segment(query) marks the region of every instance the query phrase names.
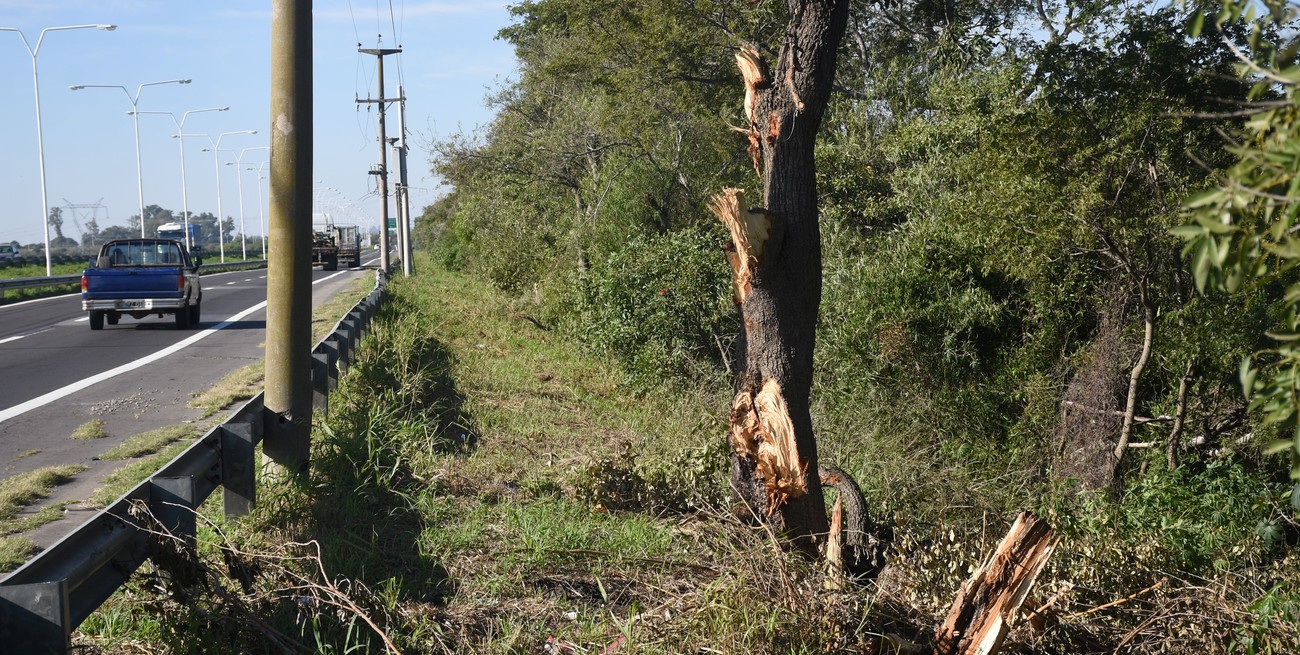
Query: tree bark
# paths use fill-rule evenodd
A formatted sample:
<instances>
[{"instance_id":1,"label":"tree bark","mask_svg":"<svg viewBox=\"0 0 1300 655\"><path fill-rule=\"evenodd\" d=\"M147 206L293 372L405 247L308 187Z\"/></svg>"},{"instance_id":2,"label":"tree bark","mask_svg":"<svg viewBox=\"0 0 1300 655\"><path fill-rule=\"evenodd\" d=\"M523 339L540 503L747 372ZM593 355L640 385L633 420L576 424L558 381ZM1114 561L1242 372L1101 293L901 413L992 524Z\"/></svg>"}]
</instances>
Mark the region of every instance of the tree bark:
<instances>
[{"instance_id":1,"label":"tree bark","mask_svg":"<svg viewBox=\"0 0 1300 655\"><path fill-rule=\"evenodd\" d=\"M786 0L790 18L775 70L768 76L765 63L753 48L744 48L738 59L746 79L746 109L751 150L762 177L765 209L743 213L739 191L727 191L736 219L731 226L736 252L730 253L742 318L744 354L732 419L733 488L750 509L793 538L799 547L814 553L829 527L819 480L817 453L810 413L809 401L822 272L814 154L815 141L834 78L837 49L847 26L849 0ZM769 428L784 423L773 412L784 412L790 431L789 442ZM715 199L715 213L722 201Z\"/></svg>"}]
</instances>

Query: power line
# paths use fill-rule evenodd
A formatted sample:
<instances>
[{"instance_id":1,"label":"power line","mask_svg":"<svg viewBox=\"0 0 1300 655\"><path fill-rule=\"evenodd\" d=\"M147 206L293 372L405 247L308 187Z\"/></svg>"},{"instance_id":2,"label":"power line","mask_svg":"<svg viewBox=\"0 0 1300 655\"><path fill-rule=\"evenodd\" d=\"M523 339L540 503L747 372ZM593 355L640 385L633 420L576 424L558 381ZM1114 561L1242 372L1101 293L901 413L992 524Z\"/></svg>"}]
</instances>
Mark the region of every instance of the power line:
<instances>
[{"instance_id":1,"label":"power line","mask_svg":"<svg viewBox=\"0 0 1300 655\"><path fill-rule=\"evenodd\" d=\"M394 16L392 0L388 0L389 4L390 22L392 23L393 33L397 42L397 48L402 48L401 30L398 28L398 24ZM404 79L402 61L402 56L399 54L396 59L399 86L404 85ZM401 5L404 16L404 0Z\"/></svg>"},{"instance_id":2,"label":"power line","mask_svg":"<svg viewBox=\"0 0 1300 655\"><path fill-rule=\"evenodd\" d=\"M348 0L348 6L351 19L354 29L354 34L356 39L358 43L358 47L360 47L360 38L354 10L352 5L352 1Z\"/></svg>"},{"instance_id":3,"label":"power line","mask_svg":"<svg viewBox=\"0 0 1300 655\"><path fill-rule=\"evenodd\" d=\"M400 37L397 29L392 0L388 0L388 4L390 17L390 24L392 28L392 33L397 40L400 41Z\"/></svg>"}]
</instances>

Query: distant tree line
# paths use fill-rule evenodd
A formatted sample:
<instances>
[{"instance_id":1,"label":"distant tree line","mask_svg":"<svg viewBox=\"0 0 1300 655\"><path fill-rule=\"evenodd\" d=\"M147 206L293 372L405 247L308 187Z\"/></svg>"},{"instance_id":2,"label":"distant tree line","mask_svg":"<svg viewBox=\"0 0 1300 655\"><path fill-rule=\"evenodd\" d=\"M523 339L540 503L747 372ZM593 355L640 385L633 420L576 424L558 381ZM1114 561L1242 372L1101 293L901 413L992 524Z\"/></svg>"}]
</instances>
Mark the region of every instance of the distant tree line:
<instances>
[{"instance_id":1,"label":"distant tree line","mask_svg":"<svg viewBox=\"0 0 1300 655\"><path fill-rule=\"evenodd\" d=\"M81 232L79 240L64 234L65 222L62 207L52 207L48 221L53 234L51 238L51 247L56 249L84 247L92 248L105 241L115 239L137 237L141 236L141 218L139 214L132 214L125 225L111 225L102 227L93 218L78 226ZM145 236L155 236L159 225L183 221L183 213L148 204L144 210ZM199 225L202 231L202 245L216 246L218 242L217 217L209 212L191 213L189 219L192 224ZM237 236L234 217L228 217L221 221L221 232L226 243ZM43 248L42 244L31 244L28 248Z\"/></svg>"}]
</instances>

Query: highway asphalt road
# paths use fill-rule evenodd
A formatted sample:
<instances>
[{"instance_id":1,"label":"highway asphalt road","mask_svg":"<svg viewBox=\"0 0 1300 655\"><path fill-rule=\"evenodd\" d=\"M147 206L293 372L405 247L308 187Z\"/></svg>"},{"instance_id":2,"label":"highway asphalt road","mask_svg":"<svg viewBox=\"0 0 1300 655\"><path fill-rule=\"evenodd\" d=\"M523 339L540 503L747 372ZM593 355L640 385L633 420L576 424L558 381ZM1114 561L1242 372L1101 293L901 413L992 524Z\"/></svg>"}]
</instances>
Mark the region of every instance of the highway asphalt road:
<instances>
[{"instance_id":1,"label":"highway asphalt road","mask_svg":"<svg viewBox=\"0 0 1300 655\"><path fill-rule=\"evenodd\" d=\"M197 422L202 412L187 406L193 394L210 388L229 372L262 359L265 323L266 269L204 275L201 324L186 330L177 330L172 317L122 318L118 325L105 325L102 331L91 331L78 294L0 306L0 479L42 467L74 464L90 467L71 483L60 487L50 502L86 499L109 473L127 462L102 462L95 457L132 435L166 426ZM318 304L363 276L372 285L375 273L371 268L328 272L313 270L313 305ZM77 427L94 419L103 419L108 437L91 441L70 438Z\"/></svg>"}]
</instances>

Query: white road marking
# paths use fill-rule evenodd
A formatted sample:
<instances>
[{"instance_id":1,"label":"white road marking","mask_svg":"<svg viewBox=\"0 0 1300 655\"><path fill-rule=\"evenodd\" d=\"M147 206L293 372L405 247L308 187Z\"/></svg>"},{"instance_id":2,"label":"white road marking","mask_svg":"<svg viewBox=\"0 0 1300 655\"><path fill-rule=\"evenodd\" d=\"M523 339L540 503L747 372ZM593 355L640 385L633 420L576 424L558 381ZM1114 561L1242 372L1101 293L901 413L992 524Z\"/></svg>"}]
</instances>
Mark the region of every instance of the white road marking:
<instances>
[{"instance_id":1,"label":"white road marking","mask_svg":"<svg viewBox=\"0 0 1300 655\"><path fill-rule=\"evenodd\" d=\"M71 395L98 383L142 367L183 349L211 335L250 314L265 307L264 301L233 316L221 323L189 337L173 345L136 360L52 391L20 404L0 411L0 423Z\"/></svg>"},{"instance_id":2,"label":"white road marking","mask_svg":"<svg viewBox=\"0 0 1300 655\"><path fill-rule=\"evenodd\" d=\"M30 335L17 335L19 336L7 337L9 338L0 339L0 344L2 344L18 340Z\"/></svg>"},{"instance_id":3,"label":"white road marking","mask_svg":"<svg viewBox=\"0 0 1300 655\"><path fill-rule=\"evenodd\" d=\"M61 295L44 297L31 300L12 303L0 306L0 310L41 302L76 296L80 296L80 292L74 292L76 293Z\"/></svg>"},{"instance_id":4,"label":"white road marking","mask_svg":"<svg viewBox=\"0 0 1300 655\"><path fill-rule=\"evenodd\" d=\"M216 333L253 313L266 307L267 302L263 301L234 315L220 323L149 355L52 391L33 399L0 411L0 424L11 419L48 404L52 403L96 384L137 369L180 351L189 346ZM332 275L313 281L312 286L346 273L341 271ZM87 316L77 321L89 320Z\"/></svg>"}]
</instances>

